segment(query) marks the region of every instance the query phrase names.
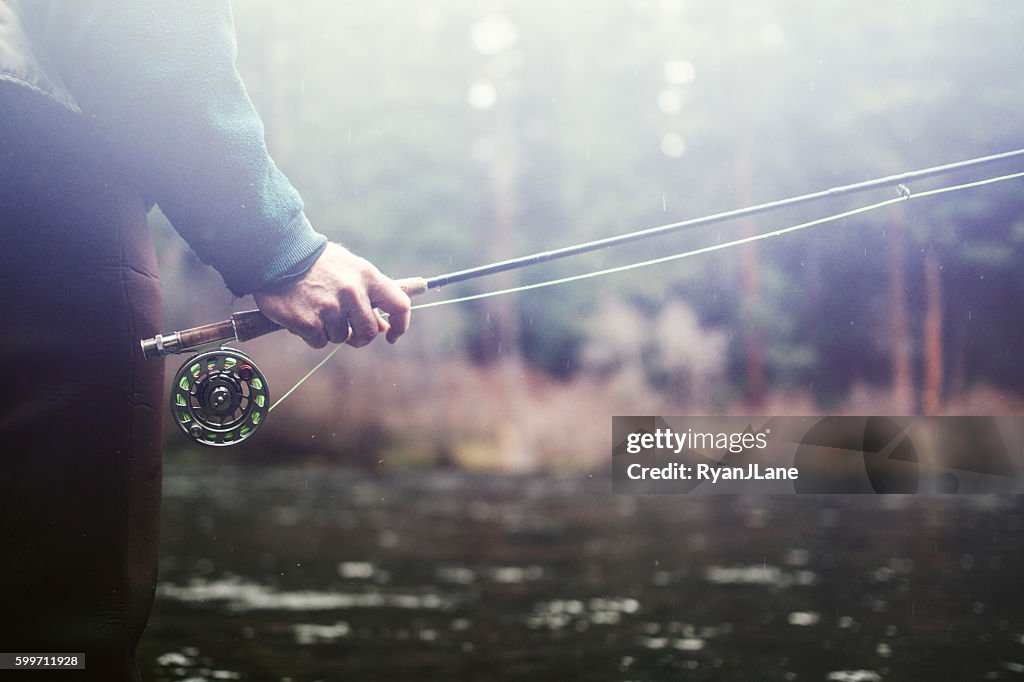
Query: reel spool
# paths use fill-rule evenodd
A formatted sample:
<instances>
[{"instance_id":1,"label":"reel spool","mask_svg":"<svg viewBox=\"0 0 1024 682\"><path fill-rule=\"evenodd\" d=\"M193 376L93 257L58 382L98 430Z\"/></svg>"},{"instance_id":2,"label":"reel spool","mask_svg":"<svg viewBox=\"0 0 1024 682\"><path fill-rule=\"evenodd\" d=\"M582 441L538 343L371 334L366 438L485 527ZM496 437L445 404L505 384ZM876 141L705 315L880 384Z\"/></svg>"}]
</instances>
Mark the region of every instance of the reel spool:
<instances>
[{"instance_id":1,"label":"reel spool","mask_svg":"<svg viewBox=\"0 0 1024 682\"><path fill-rule=\"evenodd\" d=\"M254 362L241 351L225 347L196 355L184 363L175 374L170 400L172 414L176 424L195 442L209 446L231 446L239 443L254 434L266 419L270 404L267 381Z\"/></svg>"}]
</instances>

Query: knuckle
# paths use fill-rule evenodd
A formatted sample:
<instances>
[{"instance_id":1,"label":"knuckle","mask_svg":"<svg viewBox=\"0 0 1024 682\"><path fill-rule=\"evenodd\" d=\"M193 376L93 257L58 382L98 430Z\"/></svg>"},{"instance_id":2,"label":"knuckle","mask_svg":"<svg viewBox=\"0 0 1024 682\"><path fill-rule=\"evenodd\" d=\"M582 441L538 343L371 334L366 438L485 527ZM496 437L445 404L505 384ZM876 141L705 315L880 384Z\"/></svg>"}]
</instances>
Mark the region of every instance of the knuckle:
<instances>
[{"instance_id":1,"label":"knuckle","mask_svg":"<svg viewBox=\"0 0 1024 682\"><path fill-rule=\"evenodd\" d=\"M342 312L342 307L340 302L335 298L328 298L319 305L321 318L328 320L341 316Z\"/></svg>"},{"instance_id":2,"label":"knuckle","mask_svg":"<svg viewBox=\"0 0 1024 682\"><path fill-rule=\"evenodd\" d=\"M361 330L357 333L353 333L352 338L353 345L356 347L361 347L367 345L374 340L378 332L377 328L366 328Z\"/></svg>"},{"instance_id":3,"label":"knuckle","mask_svg":"<svg viewBox=\"0 0 1024 682\"><path fill-rule=\"evenodd\" d=\"M336 299L342 308L347 309L351 307L357 301L360 288L358 283L354 281L346 279L339 286Z\"/></svg>"}]
</instances>

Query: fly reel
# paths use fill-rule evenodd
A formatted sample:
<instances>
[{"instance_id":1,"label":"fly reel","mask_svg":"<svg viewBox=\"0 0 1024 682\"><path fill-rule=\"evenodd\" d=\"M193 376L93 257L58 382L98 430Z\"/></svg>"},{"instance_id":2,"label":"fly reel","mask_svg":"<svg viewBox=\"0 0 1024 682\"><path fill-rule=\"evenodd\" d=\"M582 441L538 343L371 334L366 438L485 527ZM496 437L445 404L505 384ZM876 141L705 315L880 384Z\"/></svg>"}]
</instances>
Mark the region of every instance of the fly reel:
<instances>
[{"instance_id":1,"label":"fly reel","mask_svg":"<svg viewBox=\"0 0 1024 682\"><path fill-rule=\"evenodd\" d=\"M269 409L269 393L266 379L254 362L241 351L225 347L196 355L181 365L174 378L170 401L174 422L193 440L207 446L228 446L237 444L254 434L265 420Z\"/></svg>"}]
</instances>

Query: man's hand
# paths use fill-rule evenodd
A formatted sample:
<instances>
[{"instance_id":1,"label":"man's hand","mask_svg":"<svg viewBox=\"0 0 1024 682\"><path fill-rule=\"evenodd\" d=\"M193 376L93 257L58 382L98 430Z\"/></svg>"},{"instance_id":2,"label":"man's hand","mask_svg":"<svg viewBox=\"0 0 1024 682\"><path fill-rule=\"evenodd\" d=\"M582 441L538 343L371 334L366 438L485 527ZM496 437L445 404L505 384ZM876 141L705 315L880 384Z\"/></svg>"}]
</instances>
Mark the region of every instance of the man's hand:
<instances>
[{"instance_id":1,"label":"man's hand","mask_svg":"<svg viewBox=\"0 0 1024 682\"><path fill-rule=\"evenodd\" d=\"M346 342L355 347L362 347L374 339L379 332L385 332L388 343L394 343L408 328L411 316L411 300L396 282L385 276L370 263L337 244L329 243L317 261L301 278L272 289L254 292L255 301L262 312L270 319L302 338L313 348L321 348L329 342L338 343ZM388 314L388 320L376 315L374 307Z\"/></svg>"}]
</instances>

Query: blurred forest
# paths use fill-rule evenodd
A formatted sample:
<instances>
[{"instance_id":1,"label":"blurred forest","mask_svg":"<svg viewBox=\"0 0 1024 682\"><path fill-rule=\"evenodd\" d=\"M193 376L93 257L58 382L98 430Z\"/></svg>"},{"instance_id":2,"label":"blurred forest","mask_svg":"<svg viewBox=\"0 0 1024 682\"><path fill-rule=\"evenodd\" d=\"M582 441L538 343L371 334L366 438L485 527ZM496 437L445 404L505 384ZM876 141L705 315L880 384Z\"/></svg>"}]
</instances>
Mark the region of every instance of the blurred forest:
<instances>
[{"instance_id":1,"label":"blurred forest","mask_svg":"<svg viewBox=\"0 0 1024 682\"><path fill-rule=\"evenodd\" d=\"M276 160L303 195L313 225L395 276L440 274L482 263L854 182L1021 147L1024 141L1023 4L1014 0L780 1L641 0L331 1L237 0L239 63ZM414 313L413 328L398 345L343 351L274 413L263 432L232 455L251 459L318 458L383 467L422 464L580 470L608 463L611 414L1018 413L1024 409L1024 323L1024 189L1020 180L912 202L779 238L626 274ZM598 269L777 228L892 196L882 192L717 226L426 294L421 302ZM216 273L198 261L160 216L153 215L164 276L167 329L210 322L230 314L230 297ZM246 344L279 396L323 356L295 338L277 334ZM964 179L952 176L909 187L915 192ZM169 445L179 448L185 439L168 423Z\"/></svg>"}]
</instances>

